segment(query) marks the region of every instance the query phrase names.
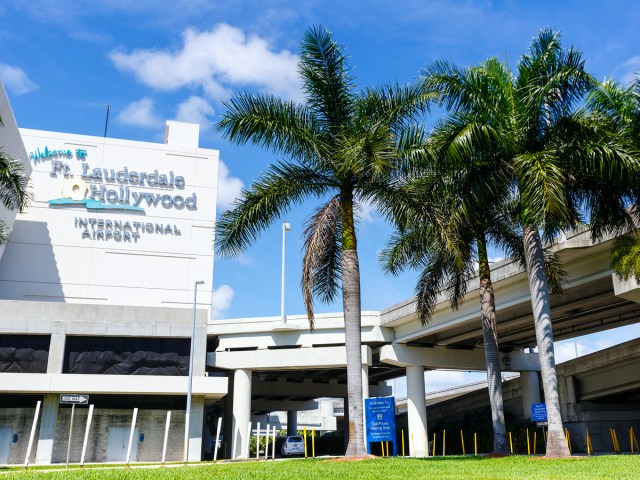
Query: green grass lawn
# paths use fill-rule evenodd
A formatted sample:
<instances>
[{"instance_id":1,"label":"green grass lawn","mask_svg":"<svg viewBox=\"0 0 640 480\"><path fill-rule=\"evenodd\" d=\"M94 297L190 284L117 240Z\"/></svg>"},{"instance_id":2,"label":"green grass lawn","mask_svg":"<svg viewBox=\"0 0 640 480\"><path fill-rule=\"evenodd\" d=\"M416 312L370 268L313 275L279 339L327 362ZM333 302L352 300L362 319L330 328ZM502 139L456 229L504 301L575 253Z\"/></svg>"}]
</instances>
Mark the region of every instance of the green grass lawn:
<instances>
[{"instance_id":1,"label":"green grass lawn","mask_svg":"<svg viewBox=\"0 0 640 480\"><path fill-rule=\"evenodd\" d=\"M524 457L512 457L492 459L477 457L454 457L426 459L392 458L383 458L358 461L339 461L322 459L258 462L242 462L194 465L185 467L115 469L107 468L77 469L50 471L35 470L29 471L5 470L5 474L0 474L0 478L75 479L213 479L217 478L232 479L265 479L274 480L285 479L304 480L327 479L379 479L383 480L400 479L434 479L560 479L567 480L590 479L640 479L640 455L604 456L558 460Z\"/></svg>"}]
</instances>

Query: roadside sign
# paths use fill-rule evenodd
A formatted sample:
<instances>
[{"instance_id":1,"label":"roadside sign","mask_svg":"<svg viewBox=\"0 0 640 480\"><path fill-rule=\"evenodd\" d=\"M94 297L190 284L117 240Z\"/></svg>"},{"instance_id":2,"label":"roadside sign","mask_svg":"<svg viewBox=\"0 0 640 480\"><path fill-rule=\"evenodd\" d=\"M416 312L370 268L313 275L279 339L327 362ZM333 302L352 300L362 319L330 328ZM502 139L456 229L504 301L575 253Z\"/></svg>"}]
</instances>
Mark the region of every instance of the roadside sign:
<instances>
[{"instance_id":1,"label":"roadside sign","mask_svg":"<svg viewBox=\"0 0 640 480\"><path fill-rule=\"evenodd\" d=\"M60 394L60 404L84 405L88 404L89 400L89 395L83 394Z\"/></svg>"},{"instance_id":2,"label":"roadside sign","mask_svg":"<svg viewBox=\"0 0 640 480\"><path fill-rule=\"evenodd\" d=\"M537 403L531 405L532 415L530 420L537 422L547 422L547 411L545 403Z\"/></svg>"},{"instance_id":3,"label":"roadside sign","mask_svg":"<svg viewBox=\"0 0 640 480\"><path fill-rule=\"evenodd\" d=\"M394 455L397 455L396 429L395 420L395 401L394 397L379 397L373 398L365 399L365 414L367 449L371 454L371 442L392 442Z\"/></svg>"}]
</instances>

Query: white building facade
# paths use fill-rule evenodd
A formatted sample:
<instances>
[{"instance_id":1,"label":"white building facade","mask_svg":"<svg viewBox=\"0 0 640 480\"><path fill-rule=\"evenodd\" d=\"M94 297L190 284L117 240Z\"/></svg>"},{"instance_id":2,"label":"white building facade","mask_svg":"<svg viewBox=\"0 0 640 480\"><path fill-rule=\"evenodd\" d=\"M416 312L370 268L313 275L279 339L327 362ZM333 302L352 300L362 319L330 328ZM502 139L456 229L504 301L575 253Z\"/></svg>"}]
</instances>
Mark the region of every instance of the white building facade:
<instances>
[{"instance_id":1,"label":"white building facade","mask_svg":"<svg viewBox=\"0 0 640 480\"><path fill-rule=\"evenodd\" d=\"M205 404L227 394L227 379L205 376L207 325L210 316L213 273L213 230L216 206L218 151L198 147L199 126L167 121L165 144L159 144L17 128L4 91L0 89L0 110L4 123L0 139L13 158L22 160L30 174L34 200L26 213L1 211L4 222L14 228L0 259L0 383L0 464L66 462L68 446L70 462L124 461L128 450L132 419L136 416L130 461L161 461L166 424L170 426L165 460L182 460L185 449L185 409L189 361L193 358L193 395L191 421L187 432L189 460L200 460ZM60 403L62 393L89 395L89 405L76 408L73 434L69 443L71 408ZM35 421L35 436L29 456L28 442ZM194 349L190 349L192 322L195 326ZM197 292L197 304L194 290L196 281L206 282Z\"/></svg>"}]
</instances>

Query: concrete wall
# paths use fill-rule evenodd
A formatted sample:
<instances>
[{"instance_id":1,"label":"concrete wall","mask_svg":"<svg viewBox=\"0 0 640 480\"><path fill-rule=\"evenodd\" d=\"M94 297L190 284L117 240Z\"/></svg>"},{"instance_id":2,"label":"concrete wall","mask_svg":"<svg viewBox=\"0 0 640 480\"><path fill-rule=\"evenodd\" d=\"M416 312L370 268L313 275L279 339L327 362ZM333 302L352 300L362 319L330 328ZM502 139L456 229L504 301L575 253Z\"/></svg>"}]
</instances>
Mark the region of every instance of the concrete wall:
<instances>
[{"instance_id":1,"label":"concrete wall","mask_svg":"<svg viewBox=\"0 0 640 480\"><path fill-rule=\"evenodd\" d=\"M21 134L33 168L32 178L35 200L28 212L17 216L12 236L0 265L0 298L22 300L112 305L187 307L192 305L194 281L203 279L207 284L199 289L198 302L202 308L210 308L213 271L212 234L216 211L218 151L198 148L197 144L189 146L141 142L22 129ZM101 200L100 209L83 204L52 205L48 201L58 199L68 200L74 187L78 189L78 201ZM195 200L195 206L170 203L177 197ZM169 185L156 185L159 175L166 175ZM153 180L139 184L143 173L152 176ZM142 210L123 209L137 205ZM148 203L159 194L162 199ZM103 178L90 176L98 171ZM115 222L123 222L119 229Z\"/></svg>"},{"instance_id":2,"label":"concrete wall","mask_svg":"<svg viewBox=\"0 0 640 480\"><path fill-rule=\"evenodd\" d=\"M105 462L107 457L108 433L110 427L123 427L130 429L133 410L107 409L95 409L93 415L85 462ZM166 415L167 410L150 410L140 409L137 416L136 425L144 436L144 441L139 441L139 437L133 439L138 445L138 457L130 461L147 462L157 462L161 461ZM184 411L172 411L166 457L166 461L177 461L182 460L184 439ZM62 463L66 461L66 456L71 409L59 409L53 454L53 463ZM88 411L85 406L84 408L76 408L73 437L70 455L70 462L76 463L80 461Z\"/></svg>"},{"instance_id":3,"label":"concrete wall","mask_svg":"<svg viewBox=\"0 0 640 480\"><path fill-rule=\"evenodd\" d=\"M0 409L0 428L10 428L13 435L17 435L19 440L15 443L11 442L9 451L8 464L23 464L27 450L30 433L32 427L35 407L31 408L4 408ZM38 437L38 430L37 428L29 462L31 464L35 463L36 455L36 449Z\"/></svg>"},{"instance_id":4,"label":"concrete wall","mask_svg":"<svg viewBox=\"0 0 640 480\"><path fill-rule=\"evenodd\" d=\"M109 427L130 427L133 411L121 409L94 409L85 462L106 462ZM139 437L134 439L138 444L138 456L130 461L147 462L157 462L161 460L167 410L149 410L139 409L136 425L139 429L140 434L144 434L144 441L140 442ZM11 444L8 464L20 464L24 463L35 408L0 408L0 428L10 427L13 434L18 434L18 442ZM184 430L184 410L172 411L166 457L166 461L181 461L183 454ZM58 409L55 433L52 463L66 463L67 447L71 409ZM70 455L70 463L80 463L88 412L88 407L77 407L75 412ZM39 429L37 429L31 454L30 464L35 463Z\"/></svg>"}]
</instances>

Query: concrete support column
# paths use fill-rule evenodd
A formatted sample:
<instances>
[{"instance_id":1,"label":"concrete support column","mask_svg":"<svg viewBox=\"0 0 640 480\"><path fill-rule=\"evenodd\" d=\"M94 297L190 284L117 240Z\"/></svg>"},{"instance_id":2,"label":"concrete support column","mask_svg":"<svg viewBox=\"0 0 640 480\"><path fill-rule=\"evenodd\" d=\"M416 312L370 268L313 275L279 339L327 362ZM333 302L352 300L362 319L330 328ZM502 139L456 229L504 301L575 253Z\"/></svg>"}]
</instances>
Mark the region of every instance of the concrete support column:
<instances>
[{"instance_id":1,"label":"concrete support column","mask_svg":"<svg viewBox=\"0 0 640 480\"><path fill-rule=\"evenodd\" d=\"M63 369L66 336L65 333L52 333L51 336L48 358L47 373L62 373Z\"/></svg>"},{"instance_id":2,"label":"concrete support column","mask_svg":"<svg viewBox=\"0 0 640 480\"><path fill-rule=\"evenodd\" d=\"M288 412L287 410L287 435L289 436L293 436L297 435L297 411L293 410L289 410Z\"/></svg>"},{"instance_id":3,"label":"concrete support column","mask_svg":"<svg viewBox=\"0 0 640 480\"><path fill-rule=\"evenodd\" d=\"M407 385L407 401L409 444L410 455L416 457L428 457L427 431L427 419L425 395L424 366L419 366L411 365L406 367Z\"/></svg>"},{"instance_id":4,"label":"concrete support column","mask_svg":"<svg viewBox=\"0 0 640 480\"><path fill-rule=\"evenodd\" d=\"M44 397L40 422L39 435L36 450L36 464L51 464L53 456L54 435L55 431L59 401L59 394L46 394Z\"/></svg>"},{"instance_id":5,"label":"concrete support column","mask_svg":"<svg viewBox=\"0 0 640 480\"><path fill-rule=\"evenodd\" d=\"M363 434L365 438L365 445L366 443L367 434L366 429L366 409L364 404L364 400L368 398L370 394L369 390L368 367L365 363L362 366L362 381L363 403L363 423L364 421L363 428Z\"/></svg>"},{"instance_id":6,"label":"concrete support column","mask_svg":"<svg viewBox=\"0 0 640 480\"><path fill-rule=\"evenodd\" d=\"M189 446L188 461L201 461L202 438L204 409L204 396L192 396L191 411L189 430Z\"/></svg>"},{"instance_id":7,"label":"concrete support column","mask_svg":"<svg viewBox=\"0 0 640 480\"><path fill-rule=\"evenodd\" d=\"M526 418L530 419L532 414L531 405L537 403L541 403L539 378L537 371L520 371L520 381L523 415Z\"/></svg>"},{"instance_id":8,"label":"concrete support column","mask_svg":"<svg viewBox=\"0 0 640 480\"><path fill-rule=\"evenodd\" d=\"M247 431L249 422L251 418L251 389L252 371L248 369L239 369L234 371L233 418L233 438L229 440L232 442L232 452L231 459L241 458L246 454L245 447L247 440Z\"/></svg>"},{"instance_id":9,"label":"concrete support column","mask_svg":"<svg viewBox=\"0 0 640 480\"><path fill-rule=\"evenodd\" d=\"M233 392L234 390L233 377L231 374L228 378L228 394L223 399L224 411L222 431L223 432L222 449L218 455L218 459L223 458L227 459L232 458L233 434L234 430L233 429L234 425L233 420Z\"/></svg>"}]
</instances>

